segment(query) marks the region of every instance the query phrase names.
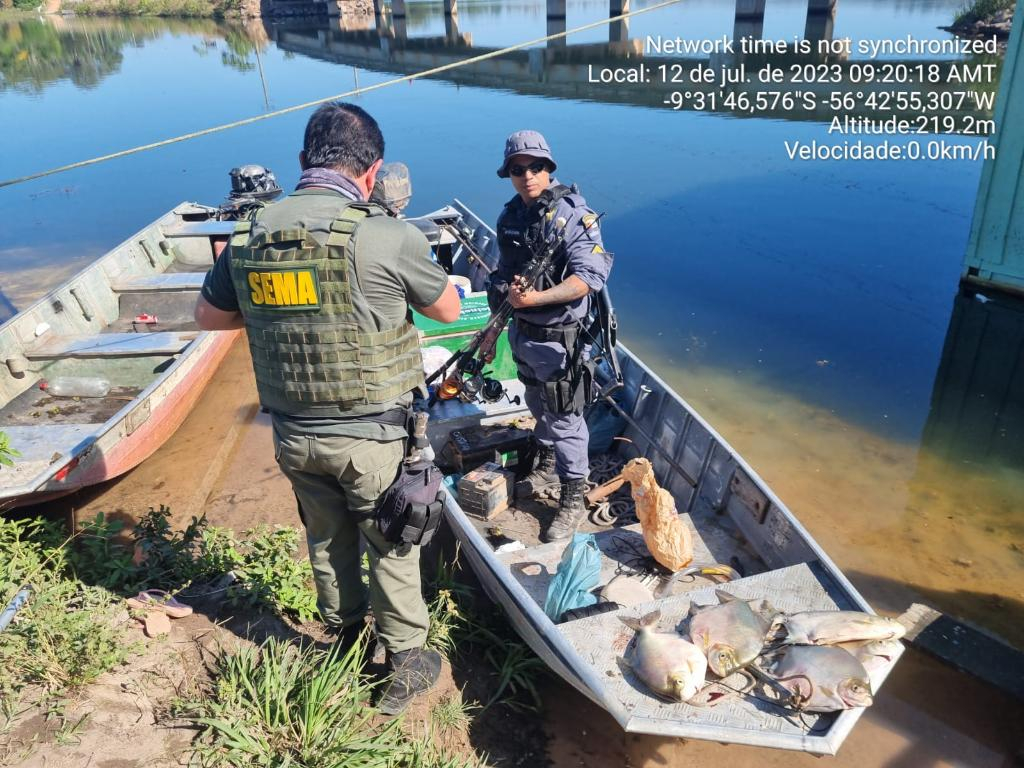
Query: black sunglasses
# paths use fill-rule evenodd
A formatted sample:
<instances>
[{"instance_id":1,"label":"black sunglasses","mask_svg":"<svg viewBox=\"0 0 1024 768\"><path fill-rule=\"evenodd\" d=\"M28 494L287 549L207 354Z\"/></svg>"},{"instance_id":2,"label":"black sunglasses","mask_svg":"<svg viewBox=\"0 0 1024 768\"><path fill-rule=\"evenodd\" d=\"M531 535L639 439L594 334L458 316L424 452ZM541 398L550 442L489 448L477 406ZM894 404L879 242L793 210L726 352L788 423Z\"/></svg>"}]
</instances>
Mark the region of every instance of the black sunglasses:
<instances>
[{"instance_id":1,"label":"black sunglasses","mask_svg":"<svg viewBox=\"0 0 1024 768\"><path fill-rule=\"evenodd\" d=\"M516 164L509 167L509 172L511 176L520 177L526 173L527 169L535 175L536 175L547 169L548 165L546 161L540 160L525 166Z\"/></svg>"}]
</instances>

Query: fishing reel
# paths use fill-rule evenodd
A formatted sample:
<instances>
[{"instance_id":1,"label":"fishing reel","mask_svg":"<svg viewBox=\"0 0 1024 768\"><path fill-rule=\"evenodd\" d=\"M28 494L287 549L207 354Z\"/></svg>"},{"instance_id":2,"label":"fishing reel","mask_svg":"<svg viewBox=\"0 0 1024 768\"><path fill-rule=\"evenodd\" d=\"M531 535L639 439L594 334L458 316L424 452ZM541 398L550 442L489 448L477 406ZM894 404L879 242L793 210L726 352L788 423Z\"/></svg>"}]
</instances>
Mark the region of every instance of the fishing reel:
<instances>
[{"instance_id":1,"label":"fishing reel","mask_svg":"<svg viewBox=\"0 0 1024 768\"><path fill-rule=\"evenodd\" d=\"M507 398L512 405L519 405L521 401L519 397L509 397L503 385L499 380L485 375L483 369L484 363L476 358L471 358L461 368L457 367L438 387L436 391L437 399L442 400L458 399L468 404L480 401L493 404Z\"/></svg>"}]
</instances>

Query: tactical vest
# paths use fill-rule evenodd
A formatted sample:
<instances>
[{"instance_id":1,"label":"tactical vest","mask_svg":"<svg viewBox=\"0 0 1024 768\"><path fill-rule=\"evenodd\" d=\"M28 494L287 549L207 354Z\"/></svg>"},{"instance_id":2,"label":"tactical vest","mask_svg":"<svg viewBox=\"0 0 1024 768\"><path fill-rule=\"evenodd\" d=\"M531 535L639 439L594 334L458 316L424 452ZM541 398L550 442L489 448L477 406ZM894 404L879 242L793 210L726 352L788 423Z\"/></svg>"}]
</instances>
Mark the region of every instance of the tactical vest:
<instances>
[{"instance_id":1,"label":"tactical vest","mask_svg":"<svg viewBox=\"0 0 1024 768\"><path fill-rule=\"evenodd\" d=\"M559 184L544 191L541 196L526 212L526 216L518 215L512 207L521 199L516 197L506 205L497 223L498 243L502 253L502 258L509 266L514 274L520 274L523 268L543 242L546 226L553 218L559 201L572 192L570 187ZM566 266L566 253L563 247L555 256L547 271L547 276L553 285L559 282ZM541 277L534 286L538 291L550 286L543 285Z\"/></svg>"},{"instance_id":2,"label":"tactical vest","mask_svg":"<svg viewBox=\"0 0 1024 768\"><path fill-rule=\"evenodd\" d=\"M295 416L343 416L354 406L388 403L424 382L417 330L408 320L397 328L382 330L359 327L354 307L363 308L366 300L349 271L354 261L354 234L362 219L384 213L372 204L348 202L330 226L330 234L322 245L301 227L252 234L252 221L241 221L236 225L229 253L232 280L245 323L261 405L271 410Z\"/></svg>"}]
</instances>

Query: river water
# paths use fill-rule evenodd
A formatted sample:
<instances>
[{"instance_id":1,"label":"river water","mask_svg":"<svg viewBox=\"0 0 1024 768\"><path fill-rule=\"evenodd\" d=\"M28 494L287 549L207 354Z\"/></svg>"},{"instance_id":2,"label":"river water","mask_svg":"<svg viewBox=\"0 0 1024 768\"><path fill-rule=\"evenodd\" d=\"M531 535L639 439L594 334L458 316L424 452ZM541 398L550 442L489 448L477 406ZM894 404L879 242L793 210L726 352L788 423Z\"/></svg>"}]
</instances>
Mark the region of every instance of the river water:
<instances>
[{"instance_id":1,"label":"river water","mask_svg":"<svg viewBox=\"0 0 1024 768\"><path fill-rule=\"evenodd\" d=\"M493 220L512 190L494 175L506 133L526 126L542 130L553 146L562 181L578 183L594 209L606 212L603 237L616 256L612 282L625 342L686 397L767 480L875 607L900 612L916 599L980 624L1024 648L1024 439L1021 386L1013 381L1024 317L1013 303L958 296L957 285L981 172L981 162L961 160L906 162L795 162L787 159L783 142L826 140L827 124L772 116L746 118L666 109L641 88L588 85L557 64L609 42L607 27L569 36L565 52L538 56L534 80L485 68L376 90L356 99L380 121L387 140L387 159L405 161L414 179L413 211L427 211L456 196ZM234 26L208 21L128 20L0 16L0 177L10 178L372 84L464 55L543 36L552 24L539 0L510 3L463 0L454 28L438 3L409 3L406 21L385 20L385 46L398 52L387 66L371 65L369 52L383 49L374 19ZM287 189L298 178L297 155L308 110L0 190L0 313L28 303L184 198L217 203L227 191L228 169L250 161L269 166ZM961 0L842 0L828 29L808 18L805 0L770 0L763 22L764 38L948 38L938 27L949 22ZM734 4L725 0L692 0L633 18L605 55L613 58L649 34L711 39L734 33ZM568 28L608 17L607 3L569 0ZM974 146L981 138L953 138L952 143Z\"/></svg>"}]
</instances>

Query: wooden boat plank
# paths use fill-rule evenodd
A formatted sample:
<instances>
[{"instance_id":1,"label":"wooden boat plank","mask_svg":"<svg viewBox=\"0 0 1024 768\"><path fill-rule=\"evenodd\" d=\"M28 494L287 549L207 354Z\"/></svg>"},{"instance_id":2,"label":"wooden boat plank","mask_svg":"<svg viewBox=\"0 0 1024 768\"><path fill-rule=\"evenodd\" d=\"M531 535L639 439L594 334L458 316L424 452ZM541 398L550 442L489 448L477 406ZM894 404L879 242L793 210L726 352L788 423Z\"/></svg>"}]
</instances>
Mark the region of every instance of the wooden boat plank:
<instances>
[{"instance_id":1,"label":"wooden boat plank","mask_svg":"<svg viewBox=\"0 0 1024 768\"><path fill-rule=\"evenodd\" d=\"M205 272L168 272L162 274L147 276L140 276L119 280L113 284L113 290L120 293L129 292L158 291L196 291L200 290L205 279Z\"/></svg>"},{"instance_id":2,"label":"wooden boat plank","mask_svg":"<svg viewBox=\"0 0 1024 768\"><path fill-rule=\"evenodd\" d=\"M197 336L199 332L159 332L155 333L110 333L90 335L57 335L45 337L25 351L25 356L30 359L42 359L72 357L109 357L139 355L171 355L181 353Z\"/></svg>"}]
</instances>

